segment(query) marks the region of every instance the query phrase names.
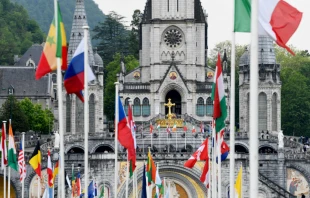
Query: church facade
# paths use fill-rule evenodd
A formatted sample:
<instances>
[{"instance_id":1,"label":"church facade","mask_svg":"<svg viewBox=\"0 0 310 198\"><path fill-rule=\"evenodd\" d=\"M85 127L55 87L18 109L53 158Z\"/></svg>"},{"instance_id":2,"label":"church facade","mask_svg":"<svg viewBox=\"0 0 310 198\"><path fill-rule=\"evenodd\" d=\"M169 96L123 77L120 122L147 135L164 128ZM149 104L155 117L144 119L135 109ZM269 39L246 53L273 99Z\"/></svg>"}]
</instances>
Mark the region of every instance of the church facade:
<instances>
[{"instance_id":1,"label":"church facade","mask_svg":"<svg viewBox=\"0 0 310 198\"><path fill-rule=\"evenodd\" d=\"M134 70L128 73L123 69L118 77L120 84L120 95L123 99L126 108L130 99L132 100L134 118L136 122L148 121L152 118L159 115L163 118L168 112L168 108L163 104L167 103L169 98L176 105L171 108L176 117L181 117L185 114L202 121L211 121L213 106L211 98L211 92L214 73L214 70L208 67L206 63L208 46L207 39L207 32L208 28L207 15L203 9L199 0L172 0L168 2L164 0L152 1L148 0L146 4L140 27L140 66Z\"/></svg>"}]
</instances>

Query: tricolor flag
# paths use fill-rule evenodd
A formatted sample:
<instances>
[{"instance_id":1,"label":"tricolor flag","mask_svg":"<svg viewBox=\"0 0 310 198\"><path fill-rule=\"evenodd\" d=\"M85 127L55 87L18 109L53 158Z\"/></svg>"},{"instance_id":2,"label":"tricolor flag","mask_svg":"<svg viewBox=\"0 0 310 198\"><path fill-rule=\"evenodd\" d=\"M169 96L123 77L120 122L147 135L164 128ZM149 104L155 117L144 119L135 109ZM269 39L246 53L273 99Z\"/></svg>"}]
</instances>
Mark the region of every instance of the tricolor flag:
<instances>
[{"instance_id":1,"label":"tricolor flag","mask_svg":"<svg viewBox=\"0 0 310 198\"><path fill-rule=\"evenodd\" d=\"M18 167L17 156L15 145L14 137L11 124L11 120L10 119L9 126L9 138L8 155L8 166L17 171L18 171Z\"/></svg>"},{"instance_id":2,"label":"tricolor flag","mask_svg":"<svg viewBox=\"0 0 310 198\"><path fill-rule=\"evenodd\" d=\"M222 70L220 55L219 53L217 62L215 75L214 78L214 82L212 88L212 98L214 102L214 105L213 118L215 121L215 128L216 132L220 132L225 126L225 120L227 116L226 98L225 95Z\"/></svg>"},{"instance_id":3,"label":"tricolor flag","mask_svg":"<svg viewBox=\"0 0 310 198\"><path fill-rule=\"evenodd\" d=\"M21 183L26 177L26 168L24 156L24 152L22 148L22 143L20 143L20 147L18 159L19 170L20 178Z\"/></svg>"},{"instance_id":4,"label":"tricolor flag","mask_svg":"<svg viewBox=\"0 0 310 198\"><path fill-rule=\"evenodd\" d=\"M69 65L64 77L64 85L68 94L70 94L75 93L80 99L80 100L84 102L84 98L82 92L84 89L84 59L85 53L84 55L85 50L84 47L85 39L88 39L84 37L81 41L76 50ZM87 78L88 82L95 80L95 76L92 71L88 63L87 65Z\"/></svg>"},{"instance_id":5,"label":"tricolor flag","mask_svg":"<svg viewBox=\"0 0 310 198\"><path fill-rule=\"evenodd\" d=\"M200 180L208 189L209 187L210 176L209 163L209 158L208 158L205 163L204 168L202 174L200 178Z\"/></svg>"},{"instance_id":6,"label":"tricolor flag","mask_svg":"<svg viewBox=\"0 0 310 198\"><path fill-rule=\"evenodd\" d=\"M288 50L292 54L294 55L290 48L286 46L287 43L291 37L297 29L301 21L302 17L302 13L283 0L259 0L258 17L259 27L258 31L259 35L267 35L273 39L278 45ZM234 32L251 32L251 0L235 0L235 9L234 28Z\"/></svg>"},{"instance_id":7,"label":"tricolor flag","mask_svg":"<svg viewBox=\"0 0 310 198\"><path fill-rule=\"evenodd\" d=\"M234 188L235 186L235 197L237 198L241 198L242 196L242 166L241 166L236 180L235 184Z\"/></svg>"},{"instance_id":8,"label":"tricolor flag","mask_svg":"<svg viewBox=\"0 0 310 198\"><path fill-rule=\"evenodd\" d=\"M133 118L132 107L131 103L128 107L128 119L130 130L131 128L132 135L134 142L134 152L131 148L132 152L130 152L130 157L128 154L128 159L130 164L129 169L130 177L132 177L136 167L136 137L136 133L135 128L136 130L135 124Z\"/></svg>"},{"instance_id":9,"label":"tricolor flag","mask_svg":"<svg viewBox=\"0 0 310 198\"><path fill-rule=\"evenodd\" d=\"M62 17L58 3L57 4L57 16L58 20L57 27L58 31L56 34L56 30L55 17L50 27L50 29L44 47L35 75L37 80L39 79L48 73L57 69L57 63L56 58L61 58L62 60L62 70L66 70L67 68L67 47L66 34L64 26L62 19Z\"/></svg>"},{"instance_id":10,"label":"tricolor flag","mask_svg":"<svg viewBox=\"0 0 310 198\"><path fill-rule=\"evenodd\" d=\"M160 128L160 124L157 124L157 129L159 132Z\"/></svg>"},{"instance_id":11,"label":"tricolor flag","mask_svg":"<svg viewBox=\"0 0 310 198\"><path fill-rule=\"evenodd\" d=\"M7 152L6 137L6 128L4 123L3 122L2 129L1 144L1 150L2 154L1 161L1 169L4 169L8 162L7 161Z\"/></svg>"},{"instance_id":12,"label":"tricolor flag","mask_svg":"<svg viewBox=\"0 0 310 198\"><path fill-rule=\"evenodd\" d=\"M200 146L190 158L191 159L189 159L185 162L184 166L188 168L193 168L196 162L202 160L207 160L209 159L208 152L208 137Z\"/></svg>"},{"instance_id":13,"label":"tricolor flag","mask_svg":"<svg viewBox=\"0 0 310 198\"><path fill-rule=\"evenodd\" d=\"M100 198L104 198L104 187L105 189L104 185L101 189L101 191L99 197Z\"/></svg>"},{"instance_id":14,"label":"tricolor flag","mask_svg":"<svg viewBox=\"0 0 310 198\"><path fill-rule=\"evenodd\" d=\"M177 130L177 126L175 122L172 129L173 132L176 132Z\"/></svg>"},{"instance_id":15,"label":"tricolor flag","mask_svg":"<svg viewBox=\"0 0 310 198\"><path fill-rule=\"evenodd\" d=\"M54 182L53 175L52 164L50 155L50 151L48 149L48 161L47 166L48 182L48 186L51 187L53 186L53 180Z\"/></svg>"},{"instance_id":16,"label":"tricolor flag","mask_svg":"<svg viewBox=\"0 0 310 198\"><path fill-rule=\"evenodd\" d=\"M75 193L76 189L76 179L74 174L74 170L72 167L72 171L71 184L71 189L72 193L71 191L72 197L75 197L76 195L76 191Z\"/></svg>"},{"instance_id":17,"label":"tricolor flag","mask_svg":"<svg viewBox=\"0 0 310 198\"><path fill-rule=\"evenodd\" d=\"M147 168L146 172L148 180L148 186L150 186L152 182L155 183L156 175L156 167L151 155L151 153L149 150L148 155L147 164Z\"/></svg>"},{"instance_id":18,"label":"tricolor flag","mask_svg":"<svg viewBox=\"0 0 310 198\"><path fill-rule=\"evenodd\" d=\"M187 130L187 124L184 120L183 124L183 128L184 132L187 132L188 128Z\"/></svg>"},{"instance_id":19,"label":"tricolor flag","mask_svg":"<svg viewBox=\"0 0 310 198\"><path fill-rule=\"evenodd\" d=\"M80 172L78 172L76 179L76 184L74 185L76 185L75 189L76 187L76 192L77 194L75 195L80 196L81 194L81 185Z\"/></svg>"},{"instance_id":20,"label":"tricolor flag","mask_svg":"<svg viewBox=\"0 0 310 198\"><path fill-rule=\"evenodd\" d=\"M167 130L166 128L167 133L170 133L171 131L170 127L167 123Z\"/></svg>"},{"instance_id":21,"label":"tricolor flag","mask_svg":"<svg viewBox=\"0 0 310 198\"><path fill-rule=\"evenodd\" d=\"M54 181L52 182L55 182L55 179L58 174L59 170L59 161L61 160L58 160L55 165L53 173L53 179Z\"/></svg>"},{"instance_id":22,"label":"tricolor flag","mask_svg":"<svg viewBox=\"0 0 310 198\"><path fill-rule=\"evenodd\" d=\"M154 133L153 132L153 128L154 130L152 123L150 123L150 134Z\"/></svg>"},{"instance_id":23,"label":"tricolor flag","mask_svg":"<svg viewBox=\"0 0 310 198\"><path fill-rule=\"evenodd\" d=\"M38 176L41 178L41 157L40 146L40 142L38 141L33 153L30 159L29 163L32 167Z\"/></svg>"},{"instance_id":24,"label":"tricolor flag","mask_svg":"<svg viewBox=\"0 0 310 198\"><path fill-rule=\"evenodd\" d=\"M155 196L156 198L160 198L161 197L160 192L161 188L163 188L162 181L160 177L158 168L157 166L156 175L155 182L156 188L156 192Z\"/></svg>"}]
</instances>

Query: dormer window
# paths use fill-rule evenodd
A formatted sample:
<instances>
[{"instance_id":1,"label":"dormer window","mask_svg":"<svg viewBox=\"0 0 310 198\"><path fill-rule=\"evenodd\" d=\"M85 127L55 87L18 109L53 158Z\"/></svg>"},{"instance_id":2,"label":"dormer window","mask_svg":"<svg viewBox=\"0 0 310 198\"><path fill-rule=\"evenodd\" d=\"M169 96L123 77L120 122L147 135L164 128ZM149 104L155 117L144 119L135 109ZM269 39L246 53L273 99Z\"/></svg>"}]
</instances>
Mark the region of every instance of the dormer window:
<instances>
[{"instance_id":1,"label":"dormer window","mask_svg":"<svg viewBox=\"0 0 310 198\"><path fill-rule=\"evenodd\" d=\"M14 93L14 89L11 85L8 89L8 95L13 95Z\"/></svg>"}]
</instances>

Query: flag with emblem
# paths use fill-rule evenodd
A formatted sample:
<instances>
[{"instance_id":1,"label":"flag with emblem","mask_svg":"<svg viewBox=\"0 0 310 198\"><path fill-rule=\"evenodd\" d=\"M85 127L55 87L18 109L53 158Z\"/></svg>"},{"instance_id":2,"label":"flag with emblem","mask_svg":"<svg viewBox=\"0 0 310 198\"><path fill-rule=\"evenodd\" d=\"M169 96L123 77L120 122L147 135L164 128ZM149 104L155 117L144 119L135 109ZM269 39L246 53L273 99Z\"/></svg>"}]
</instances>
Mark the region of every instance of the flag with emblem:
<instances>
[{"instance_id":1,"label":"flag with emblem","mask_svg":"<svg viewBox=\"0 0 310 198\"><path fill-rule=\"evenodd\" d=\"M67 45L66 34L62 17L58 3L57 4L57 15L57 19L58 21L56 25L55 19L55 16L50 28L42 54L38 65L36 71L35 76L37 80L49 73L57 69L57 58L61 58L62 66L62 70L66 70L67 68ZM57 34L56 31L56 27L57 25Z\"/></svg>"}]
</instances>

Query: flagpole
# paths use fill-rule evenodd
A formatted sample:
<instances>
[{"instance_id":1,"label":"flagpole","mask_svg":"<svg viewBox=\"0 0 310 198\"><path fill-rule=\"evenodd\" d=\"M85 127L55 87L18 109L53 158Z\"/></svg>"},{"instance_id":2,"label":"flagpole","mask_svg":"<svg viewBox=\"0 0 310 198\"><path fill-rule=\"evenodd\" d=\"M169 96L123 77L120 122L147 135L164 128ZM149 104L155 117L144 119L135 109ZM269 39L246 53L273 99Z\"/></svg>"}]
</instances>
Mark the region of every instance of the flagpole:
<instances>
[{"instance_id":1,"label":"flagpole","mask_svg":"<svg viewBox=\"0 0 310 198\"><path fill-rule=\"evenodd\" d=\"M218 198L222 198L221 195L222 197L221 183L222 185L221 180L221 138L220 136L221 132L218 132L217 135L218 140L217 143L217 147L218 151L217 149L218 166Z\"/></svg>"},{"instance_id":2,"label":"flagpole","mask_svg":"<svg viewBox=\"0 0 310 198\"><path fill-rule=\"evenodd\" d=\"M253 0L251 4L251 47L250 54L251 52L250 60L250 64L251 68L250 73L250 124L250 130L249 134L251 134L249 139L250 147L250 191L251 196L257 197L258 193L258 135L258 0Z\"/></svg>"},{"instance_id":3,"label":"flagpole","mask_svg":"<svg viewBox=\"0 0 310 198\"><path fill-rule=\"evenodd\" d=\"M3 165L2 163L4 170L4 198L6 198L6 172L5 159L3 157L5 155L5 151L7 148L1 148L5 150L3 150L2 149L2 161ZM1 132L4 133L5 133L5 137L7 136L6 131L6 121L3 121L4 129L5 130ZM6 142L6 138L2 141ZM6 145L4 142L3 145Z\"/></svg>"},{"instance_id":4,"label":"flagpole","mask_svg":"<svg viewBox=\"0 0 310 198\"><path fill-rule=\"evenodd\" d=\"M208 198L211 198L211 187L213 186L212 183L211 177L210 175L212 174L210 174L208 180L209 185L208 192ZM210 138L210 137L208 138L211 139L211 141L209 139L208 145L208 148L209 156L211 156L212 140L212 137ZM209 169L210 173L212 172L210 171L211 165L211 160L209 159L208 161L209 165ZM210 146L209 148L210 143L211 142L211 149Z\"/></svg>"},{"instance_id":5,"label":"flagpole","mask_svg":"<svg viewBox=\"0 0 310 198\"><path fill-rule=\"evenodd\" d=\"M136 171L134 172L135 180L135 192L136 190L135 198L138 198L138 190L137 177Z\"/></svg>"},{"instance_id":6,"label":"flagpole","mask_svg":"<svg viewBox=\"0 0 310 198\"><path fill-rule=\"evenodd\" d=\"M235 162L235 114L235 34L233 30L232 35L232 40L231 59L231 91L230 96L231 94L230 101L230 149L230 197L233 198L235 197L235 190L236 189L232 188L234 185ZM234 16L233 19L234 21Z\"/></svg>"},{"instance_id":7,"label":"flagpole","mask_svg":"<svg viewBox=\"0 0 310 198\"><path fill-rule=\"evenodd\" d=\"M153 150L153 139L152 141L153 137L153 131L152 129L151 136L151 147Z\"/></svg>"},{"instance_id":8,"label":"flagpole","mask_svg":"<svg viewBox=\"0 0 310 198\"><path fill-rule=\"evenodd\" d=\"M117 160L118 156L118 147L117 149L118 143L118 131L119 113L119 92L118 94L119 88L119 82L115 82L115 116L116 121L115 124L115 165L114 182L114 198L117 198L117 186L118 168Z\"/></svg>"},{"instance_id":9,"label":"flagpole","mask_svg":"<svg viewBox=\"0 0 310 198\"><path fill-rule=\"evenodd\" d=\"M88 33L89 27L87 26L83 26L84 32L84 42L85 40L84 47L85 51L84 52L84 151L84 175L85 181L84 180L85 195L84 193L85 197L86 198L88 197L88 180L89 182L88 173L88 143L89 123L89 113L88 94L88 61L88 42L87 44L88 38Z\"/></svg>"},{"instance_id":10,"label":"flagpole","mask_svg":"<svg viewBox=\"0 0 310 198\"><path fill-rule=\"evenodd\" d=\"M37 190L38 194L38 198L40 198L41 184L40 178L38 175L38 192ZM8 198L10 198L9 196Z\"/></svg>"},{"instance_id":11,"label":"flagpole","mask_svg":"<svg viewBox=\"0 0 310 198\"><path fill-rule=\"evenodd\" d=\"M24 169L25 157L23 160L23 165L22 176L23 174L22 179L22 198L24 198L24 179L25 181ZM25 132L22 132L22 150L24 153L25 155L25 148L24 144L25 140ZM24 155L23 156L24 158Z\"/></svg>"},{"instance_id":12,"label":"flagpole","mask_svg":"<svg viewBox=\"0 0 310 198\"><path fill-rule=\"evenodd\" d=\"M175 131L176 139L176 153L177 151L177 130Z\"/></svg>"},{"instance_id":13,"label":"flagpole","mask_svg":"<svg viewBox=\"0 0 310 198\"><path fill-rule=\"evenodd\" d=\"M58 118L59 124L60 146L60 155L63 155L64 153L64 135L63 116L63 106L62 87L62 79L61 66L61 62L60 58L56 57L57 69L57 85L58 105L58 110L59 114ZM57 42L58 30L58 21L57 4L57 0L54 0L54 7L55 25L56 23L55 28L56 35L55 38ZM65 198L65 185L62 185L63 181L62 177L60 180L62 182L58 185L61 187L61 198ZM60 167L60 171L59 176L64 177L64 158L65 157L61 158L61 162L62 166Z\"/></svg>"},{"instance_id":14,"label":"flagpole","mask_svg":"<svg viewBox=\"0 0 310 198\"><path fill-rule=\"evenodd\" d=\"M144 138L143 133L144 123L142 121L142 129L141 133L142 133L143 147L143 154L145 154L144 149Z\"/></svg>"},{"instance_id":15,"label":"flagpole","mask_svg":"<svg viewBox=\"0 0 310 198\"><path fill-rule=\"evenodd\" d=\"M8 198L10 198L10 191L11 183L10 185L11 181L10 183L11 175L11 169L9 165L9 161L8 163ZM9 119L9 128L11 125L11 119ZM10 134L9 136L9 145L10 143ZM9 147L10 149L10 146Z\"/></svg>"},{"instance_id":16,"label":"flagpole","mask_svg":"<svg viewBox=\"0 0 310 198\"><path fill-rule=\"evenodd\" d=\"M217 193L216 192L217 181L216 180L216 151L215 147L216 149L215 133L215 128L214 124L215 124L213 120L212 131L212 160L213 158L212 163L212 182L213 180L212 185L213 183L212 192L212 197L215 198L216 198Z\"/></svg>"},{"instance_id":17,"label":"flagpole","mask_svg":"<svg viewBox=\"0 0 310 198\"><path fill-rule=\"evenodd\" d=\"M128 153L128 149L127 151L127 157L126 170L127 168L126 173L126 197L128 197L128 192L129 178L129 166Z\"/></svg>"}]
</instances>

